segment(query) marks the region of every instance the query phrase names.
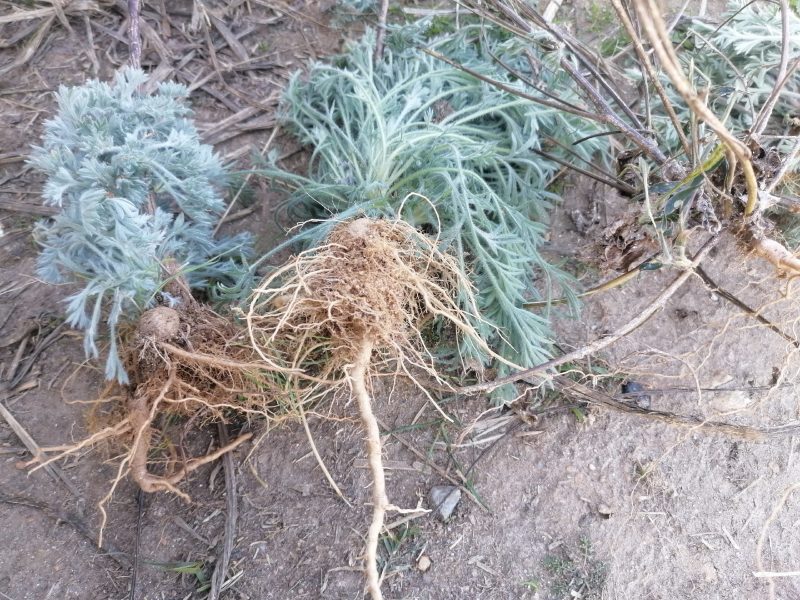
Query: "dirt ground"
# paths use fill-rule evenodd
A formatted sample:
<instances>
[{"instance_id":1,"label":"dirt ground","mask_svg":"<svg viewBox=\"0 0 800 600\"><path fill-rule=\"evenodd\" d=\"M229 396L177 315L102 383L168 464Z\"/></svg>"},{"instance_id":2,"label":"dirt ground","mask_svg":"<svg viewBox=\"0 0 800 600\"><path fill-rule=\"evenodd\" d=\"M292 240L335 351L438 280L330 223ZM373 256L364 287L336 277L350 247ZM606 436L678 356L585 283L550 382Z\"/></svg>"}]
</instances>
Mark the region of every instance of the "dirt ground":
<instances>
[{"instance_id":1,"label":"dirt ground","mask_svg":"<svg viewBox=\"0 0 800 600\"><path fill-rule=\"evenodd\" d=\"M543 413L534 418L492 408L485 398L449 398L442 405L454 423L446 423L421 393L404 382L386 379L375 384L376 410L385 434L388 494L397 506L432 508L432 486L459 485L462 498L449 522L429 515L396 525L382 543L387 599L732 599L800 599L799 577L756 577L754 573L800 570L800 470L797 437L777 434L758 441L576 405L569 396L531 405ZM0 423L0 599L127 599L142 600L200 598L221 544L227 507L224 476L218 463L201 468L185 484L192 503L164 494L141 496L129 481L121 484L109 506L103 549L96 547L100 518L97 507L115 473L113 446L84 452L47 472L20 468L31 455L5 418ZM67 14L72 33L55 17L30 61L18 68L0 71L0 222L6 234L0 240L0 402L40 447L82 440L91 422L86 404L104 386L98 365L84 363L80 334L62 327L62 300L71 290L37 281L32 226L41 215L38 181L21 162L53 109L52 90L96 74L106 79L127 58L121 2L73 3ZM258 440L234 453L239 519L225 599L356 599L364 596L360 559L370 511L370 482L355 408L339 397L326 414L310 416L310 426L319 451L352 508L336 496L325 481L298 422L267 431L257 422L247 424ZM795 347L708 289L695 277L655 317L598 358L597 379L633 380L651 391L638 402L654 409L763 428L798 422L800 414L794 388L800 367ZM228 2L233 8L220 17L253 61L223 74L215 74L203 30L191 31L192 2L146 2L145 19L162 33L162 47L146 39L144 65L198 84L191 97L206 136L227 157L246 167L249 154L262 148L274 126L275 100L290 71L339 49L345 37L356 35L363 23L332 21L331 3ZM794 337L799 323L792 281L775 279L766 264L743 256L732 239L723 239L704 266L712 278ZM557 322L558 338L567 350L608 333L647 306L676 273L655 271L587 303L578 320L564 316ZM549 252L581 262L581 253L613 219L623 200L579 182L565 189L566 201L555 216ZM253 199L241 204L245 214L230 225L256 232L261 250L281 235L270 212L279 196L255 179ZM0 65L11 65L45 18L6 25L0 32ZM587 23L592 3L561 7L589 39L599 35ZM222 65L242 62L218 28L208 32ZM605 208L593 229L576 231L575 210L588 214L599 198ZM216 442L215 430L187 433L186 447L201 451ZM278 144L286 160L302 162L290 140L279 135ZM9 377L30 363L30 370L10 393ZM0 15L31 8L25 3L4 3ZM589 286L603 275L587 267L584 281Z\"/></svg>"}]
</instances>

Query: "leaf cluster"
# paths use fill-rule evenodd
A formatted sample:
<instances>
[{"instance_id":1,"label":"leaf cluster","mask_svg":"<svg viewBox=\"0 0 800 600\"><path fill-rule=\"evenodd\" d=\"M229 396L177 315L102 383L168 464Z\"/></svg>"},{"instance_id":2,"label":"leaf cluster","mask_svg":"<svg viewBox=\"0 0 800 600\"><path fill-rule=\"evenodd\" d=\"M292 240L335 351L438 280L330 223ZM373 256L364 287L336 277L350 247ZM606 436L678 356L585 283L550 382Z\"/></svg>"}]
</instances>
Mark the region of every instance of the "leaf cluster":
<instances>
[{"instance_id":1,"label":"leaf cluster","mask_svg":"<svg viewBox=\"0 0 800 600\"><path fill-rule=\"evenodd\" d=\"M565 295L573 299L571 276L545 257L549 213L560 198L548 188L560 165L535 153L542 149L561 156L563 146L601 131L597 126L565 112L541 106L498 89L417 49L416 43L431 29L424 20L390 35L383 60L373 60L373 37L369 33L332 64L316 63L307 77L295 74L284 96L284 120L301 141L312 149L309 176L301 176L271 165L262 172L289 190L290 216L319 219L287 242L312 245L322 240L335 222L359 215L399 217L439 239L441 248L452 254L477 288L479 313L472 324L503 356L518 364L531 365L549 358L551 345L548 318L522 308L526 301ZM425 40L425 45L510 86L521 86L515 77L494 63L493 56L536 79L568 101L576 95L573 85L553 66L558 57L541 55L530 58L527 46L495 29L466 24L450 35ZM587 161L607 150L606 138L601 137L573 147L571 151ZM486 362L486 355L468 340L461 340L461 356Z\"/></svg>"},{"instance_id":2,"label":"leaf cluster","mask_svg":"<svg viewBox=\"0 0 800 600\"><path fill-rule=\"evenodd\" d=\"M180 276L193 288L211 292L216 282L233 282L239 275L248 240L244 237L215 240L211 232L225 206L218 191L224 180L224 169L210 146L201 143L185 101L186 88L174 83L161 83L152 95L139 91L148 78L142 71L128 69L118 74L112 85L94 80L77 87L61 87L57 96L59 113L46 123L42 146L34 148L30 162L47 176L43 192L44 202L61 210L52 220L39 224L35 233L42 249L38 262L39 273L46 281L76 283L81 289L67 298L68 323L85 331L84 346L88 356L98 356L97 339L104 321L111 338L105 374L124 382L127 377L117 354L117 327L123 317L134 318L157 301L168 278ZM177 268L165 269L167 263L177 263Z\"/></svg>"}]
</instances>

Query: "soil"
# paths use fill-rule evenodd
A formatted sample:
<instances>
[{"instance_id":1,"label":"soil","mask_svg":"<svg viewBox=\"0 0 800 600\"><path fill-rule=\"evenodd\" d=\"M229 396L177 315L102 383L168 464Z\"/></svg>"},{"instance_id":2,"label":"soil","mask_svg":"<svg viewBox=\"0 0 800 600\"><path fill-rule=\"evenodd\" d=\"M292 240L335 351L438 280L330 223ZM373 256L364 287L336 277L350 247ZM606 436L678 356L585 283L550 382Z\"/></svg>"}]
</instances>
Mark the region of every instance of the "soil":
<instances>
[{"instance_id":1,"label":"soil","mask_svg":"<svg viewBox=\"0 0 800 600\"><path fill-rule=\"evenodd\" d=\"M800 598L800 577L755 577L754 572L797 572L800 551L800 490L797 438L783 435L754 441L583 406L553 393L530 404L536 418L494 408L485 398L444 398L441 404L453 422L447 423L418 389L387 377L374 382L375 409L384 431L387 492L394 505L434 509L429 492L435 485L461 485L461 500L447 523L430 514L397 525L383 543L385 597L415 599L609 598L624 599ZM117 447L101 446L58 464L59 478L43 469L30 473L20 465L31 456L5 419L0 419L0 593L2 600L200 598L222 543L227 508L224 475L218 463L198 469L182 486L192 503L164 493L142 495L125 479L109 505L103 550L96 545L101 519L96 507L115 475ZM68 14L72 34L56 19L29 63L6 74L0 89L0 182L0 225L0 401L40 447L75 442L108 416L108 407L86 408L104 386L98 364L84 362L81 335L64 327L36 358L17 392L7 392L8 374L62 322L62 301L71 291L37 281L32 226L39 217L39 181L20 163L53 109L52 90L96 74L107 78L126 57L123 20L115 3L102 2L100 11ZM255 441L234 452L239 521L229 575L234 581L220 597L249 599L362 598L360 556L370 515L370 481L356 408L344 395L308 420L318 451L351 506L339 499L325 481L300 424L292 421L267 431L256 421L231 427L255 432ZM794 388L799 368L796 348L693 278L646 324L583 367L614 393L625 378L651 391L638 402L662 410L766 428L800 420ZM271 53L263 69L225 73L225 84L214 78L191 95L200 122L212 126L258 99L267 105L244 124L274 113L274 98L290 71L334 51L363 24L331 25L330 3L235 3L225 21L234 32L254 29L240 40L251 56ZM732 238L723 238L705 266L711 278L793 336L798 323L793 281L776 278L765 262L744 256ZM574 249L592 245L623 208L625 200L578 181L565 189L566 202L555 215L549 251L576 263L587 287L604 277ZM557 321L558 338L566 350L604 335L647 306L677 273L661 269L586 302L579 319L564 315ZM163 33L167 21L172 35L164 38L175 65L189 42L199 44L187 72L196 77L213 71L202 35L190 33L192 2L154 3L144 17ZM229 226L256 232L260 250L271 246L280 234L271 214L280 196L253 180L253 213ZM261 150L270 128L249 131L216 145L219 151L246 168L250 149ZM191 429L185 436L186 453L197 456L217 442L215 428ZM576 227L575 214L589 214L598 198L605 209L596 225ZM278 135L278 146L289 161L303 162L289 139ZM0 66L14 61L22 43L0 46ZM1 30L5 41L39 21L22 21ZM146 42L145 65L155 68L164 58ZM561 8L582 22L590 3ZM217 57L229 65L237 60L227 47ZM28 9L24 3L4 4L0 12ZM97 50L88 50L86 15Z\"/></svg>"}]
</instances>

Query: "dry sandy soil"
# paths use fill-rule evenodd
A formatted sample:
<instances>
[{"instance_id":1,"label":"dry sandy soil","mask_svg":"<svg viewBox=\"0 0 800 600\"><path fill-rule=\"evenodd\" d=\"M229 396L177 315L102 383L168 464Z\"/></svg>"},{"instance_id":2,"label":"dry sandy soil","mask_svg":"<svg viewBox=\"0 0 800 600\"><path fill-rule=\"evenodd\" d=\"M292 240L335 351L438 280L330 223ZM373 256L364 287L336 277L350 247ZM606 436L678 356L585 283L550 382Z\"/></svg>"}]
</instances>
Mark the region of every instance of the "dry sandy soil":
<instances>
[{"instance_id":1,"label":"dry sandy soil","mask_svg":"<svg viewBox=\"0 0 800 600\"><path fill-rule=\"evenodd\" d=\"M800 489L797 438L787 435L754 440L587 407L566 396L530 405L536 417L494 410L485 398L451 398L442 404L455 423L446 424L421 393L406 384L387 380L376 385L376 410L384 427L389 496L400 507L430 506L431 486L456 483L463 496L448 523L429 515L396 526L383 542L386 598L428 599L597 598L630 599L800 599L800 577L756 577L753 573L800 570ZM31 456L5 419L0 419L0 593L2 600L198 598L220 549L227 509L225 480L218 464L198 470L185 485L191 504L165 494L140 497L131 482L121 484L110 505L103 549L96 547L100 519L96 506L115 474L114 447L98 448L58 464L57 471L28 474L19 464ZM122 13L113 2L99 2L99 9L68 11L69 33L56 17L27 65L6 71L0 86L0 221L7 235L0 239L0 402L41 447L81 440L92 423L85 402L96 397L103 384L97 365L83 363L80 334L58 327L67 290L37 281L31 228L38 215L38 182L21 162L53 108L51 90L94 74L107 78L126 58ZM319 450L352 509L329 489L297 422L267 431L257 422L246 424L259 440L234 454L239 518L225 599L362 598L360 556L369 515L370 482L355 411L344 398L309 422ZM796 348L715 294L695 277L654 318L597 359L595 374L616 394L623 374L651 390L639 403L678 414L767 428L798 421ZM144 17L161 32L163 48L145 42L145 65L175 68L190 83L211 75L192 95L198 118L221 152L237 160L262 147L273 125L274 100L288 73L311 59L337 51L345 35L357 35L357 24L332 27L328 4L242 2L222 18L255 63L220 77L212 70L203 33L190 30L192 2L152 2ZM791 281L777 279L755 257L744 260L733 240L724 238L705 266L712 277L794 337L798 314ZM559 338L567 349L607 334L646 306L676 274L656 271L586 304L580 319L559 319ZM623 202L600 190L579 183L566 189L567 201L555 217L550 252L579 260L573 249L591 244ZM270 211L278 196L256 181L252 212L245 221L265 249L278 235ZM0 65L12 64L43 19L7 25L1 30ZM599 198L604 206L598 225L578 233L573 223L574 210L588 212ZM589 37L601 35L586 24L589 3L563 8ZM209 31L223 65L240 60L217 29ZM215 430L187 432L186 448L203 450L215 441ZM8 392L9 375L30 363L31 369L14 392ZM31 8L25 3L2 2L0 15ZM279 140L288 160L296 160L291 140ZM242 116L223 128L213 126L230 115ZM602 275L587 269L587 286Z\"/></svg>"}]
</instances>

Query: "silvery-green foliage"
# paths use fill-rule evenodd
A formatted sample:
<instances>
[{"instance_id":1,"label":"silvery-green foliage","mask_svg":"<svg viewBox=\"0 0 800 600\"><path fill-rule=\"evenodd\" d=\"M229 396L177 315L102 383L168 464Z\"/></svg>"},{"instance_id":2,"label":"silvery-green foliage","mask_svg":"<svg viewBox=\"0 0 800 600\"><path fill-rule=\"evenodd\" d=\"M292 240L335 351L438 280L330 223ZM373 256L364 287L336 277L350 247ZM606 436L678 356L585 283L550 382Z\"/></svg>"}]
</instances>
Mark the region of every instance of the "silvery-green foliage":
<instances>
[{"instance_id":1,"label":"silvery-green foliage","mask_svg":"<svg viewBox=\"0 0 800 600\"><path fill-rule=\"evenodd\" d=\"M336 9L342 10L346 11L348 15L364 15L375 12L378 4L376 0L339 0L336 4Z\"/></svg>"},{"instance_id":2,"label":"silvery-green foliage","mask_svg":"<svg viewBox=\"0 0 800 600\"><path fill-rule=\"evenodd\" d=\"M574 300L570 276L543 256L549 212L558 198L547 186L560 167L532 152L540 148L561 156L561 149L547 140L549 136L567 145L599 131L596 125L501 91L416 49L413 43L427 28L424 23L389 36L383 61L373 61L374 37L369 34L331 64L315 63L308 76L294 75L284 97L285 122L312 151L310 172L306 178L271 166L265 173L291 190L290 204L313 208L321 222L304 230L289 242L318 243L336 221L361 214L401 218L441 239L441 247L454 255L477 289L479 312L472 324L502 355L517 364L529 366L547 359L552 351L548 317L522 308L525 301L564 295ZM522 52L528 45L477 26L466 26L450 36L425 41L427 45L467 66L513 86L523 86L492 60L490 52L532 77L567 101L577 101L573 85L559 70L547 68L556 63L557 56L540 55L541 72L531 73L532 64ZM607 149L607 138L599 137L572 147L587 160ZM461 356L484 361L488 358L466 339L461 341Z\"/></svg>"},{"instance_id":3,"label":"silvery-green foliage","mask_svg":"<svg viewBox=\"0 0 800 600\"><path fill-rule=\"evenodd\" d=\"M213 293L215 282L233 282L239 275L248 240L244 237L215 240L211 232L225 206L218 190L224 179L223 167L210 146L201 143L185 101L186 88L174 83L162 83L152 95L137 91L148 78L142 71L128 69L118 74L112 84L92 80L81 86L59 88L57 115L46 123L42 146L34 148L30 162L47 176L43 202L61 209L54 218L37 226L36 235L42 249L38 262L39 273L46 281L76 283L81 289L67 299L67 322L85 331L84 346L88 356L98 356L97 342L103 320L108 329L110 346L106 363L105 377L125 382L127 378L117 353L117 326L122 318L134 318L155 302L168 276L164 269L164 260L177 261L180 273L192 287Z\"/></svg>"}]
</instances>

